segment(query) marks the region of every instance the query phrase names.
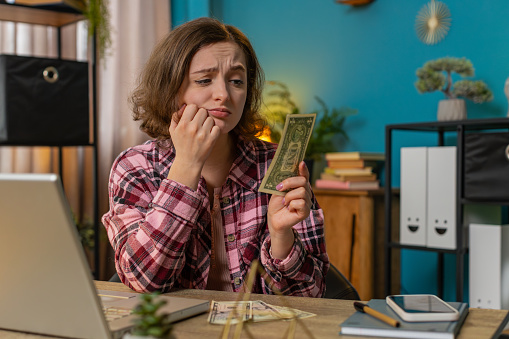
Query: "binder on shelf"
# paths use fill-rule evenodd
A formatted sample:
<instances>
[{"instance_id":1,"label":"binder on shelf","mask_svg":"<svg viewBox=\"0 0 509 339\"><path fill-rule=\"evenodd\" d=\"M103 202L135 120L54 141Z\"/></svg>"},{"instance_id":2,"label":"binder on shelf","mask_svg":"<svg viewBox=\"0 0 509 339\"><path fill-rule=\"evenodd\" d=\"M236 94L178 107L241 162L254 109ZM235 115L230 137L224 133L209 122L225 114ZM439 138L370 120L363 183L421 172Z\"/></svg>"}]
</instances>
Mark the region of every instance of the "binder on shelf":
<instances>
[{"instance_id":1,"label":"binder on shelf","mask_svg":"<svg viewBox=\"0 0 509 339\"><path fill-rule=\"evenodd\" d=\"M400 209L400 243L406 245L426 246L426 227L427 195L427 151L426 147L405 147L400 149L401 154Z\"/></svg>"},{"instance_id":2,"label":"binder on shelf","mask_svg":"<svg viewBox=\"0 0 509 339\"><path fill-rule=\"evenodd\" d=\"M469 253L469 296L470 306L474 308L505 309L509 309L509 225L470 224Z\"/></svg>"},{"instance_id":3,"label":"binder on shelf","mask_svg":"<svg viewBox=\"0 0 509 339\"><path fill-rule=\"evenodd\" d=\"M427 208L427 247L446 249L456 249L456 204L457 200L456 179L456 146L451 146L447 147L428 147L428 179Z\"/></svg>"}]
</instances>

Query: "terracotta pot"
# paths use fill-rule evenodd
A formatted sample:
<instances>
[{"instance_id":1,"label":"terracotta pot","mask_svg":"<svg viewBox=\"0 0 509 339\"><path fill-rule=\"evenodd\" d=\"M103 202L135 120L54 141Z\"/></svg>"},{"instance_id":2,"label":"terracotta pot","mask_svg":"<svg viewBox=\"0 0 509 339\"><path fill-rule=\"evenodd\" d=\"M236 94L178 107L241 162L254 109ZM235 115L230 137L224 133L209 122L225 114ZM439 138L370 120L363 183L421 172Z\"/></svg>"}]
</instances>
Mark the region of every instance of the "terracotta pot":
<instances>
[{"instance_id":1,"label":"terracotta pot","mask_svg":"<svg viewBox=\"0 0 509 339\"><path fill-rule=\"evenodd\" d=\"M437 119L438 121L457 120L463 120L467 118L465 99L445 99L439 101L438 108Z\"/></svg>"}]
</instances>

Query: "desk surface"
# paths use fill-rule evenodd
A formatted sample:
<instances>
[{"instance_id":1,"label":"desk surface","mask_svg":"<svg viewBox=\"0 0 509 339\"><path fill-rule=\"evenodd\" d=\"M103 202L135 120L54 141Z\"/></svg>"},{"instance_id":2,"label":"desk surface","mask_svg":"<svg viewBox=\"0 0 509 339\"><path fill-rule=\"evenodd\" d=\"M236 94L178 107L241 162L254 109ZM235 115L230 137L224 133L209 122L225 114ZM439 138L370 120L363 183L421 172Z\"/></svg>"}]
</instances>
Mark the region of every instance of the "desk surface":
<instances>
[{"instance_id":1,"label":"desk surface","mask_svg":"<svg viewBox=\"0 0 509 339\"><path fill-rule=\"evenodd\" d=\"M339 324L354 312L353 301L326 299L318 299L294 297L284 297L287 303L292 307L317 314L318 316L302 320L315 336L316 339L338 338ZM459 339L468 339L491 338L499 334L509 319L508 310L470 309L470 312L460 332ZM174 327L175 338L219 338L223 326L217 325L212 325L207 322L207 314L204 314L176 323ZM280 339L288 326L289 322L269 322L265 323L259 323L248 325L255 338L271 339L275 338ZM218 300L222 301L235 300L237 294L229 292L196 290L184 290L171 293L171 295L180 296L198 299ZM33 335L0 330L0 339L22 339L51 338L46 336ZM119 283L96 281L96 288L105 290L130 291L127 287ZM252 300L262 300L271 304L284 306L280 297L268 295L252 295ZM295 338L307 338L306 334L298 326ZM360 338L362 337L342 336L340 338ZM242 338L247 338L245 332Z\"/></svg>"}]
</instances>

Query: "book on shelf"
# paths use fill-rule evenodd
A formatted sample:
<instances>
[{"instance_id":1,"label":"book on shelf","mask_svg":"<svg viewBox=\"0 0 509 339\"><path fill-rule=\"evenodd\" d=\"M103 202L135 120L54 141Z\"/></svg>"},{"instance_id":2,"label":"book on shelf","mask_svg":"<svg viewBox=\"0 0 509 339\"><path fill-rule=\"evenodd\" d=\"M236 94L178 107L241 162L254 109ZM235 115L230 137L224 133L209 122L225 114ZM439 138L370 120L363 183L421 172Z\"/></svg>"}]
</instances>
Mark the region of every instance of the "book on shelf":
<instances>
[{"instance_id":1,"label":"book on shelf","mask_svg":"<svg viewBox=\"0 0 509 339\"><path fill-rule=\"evenodd\" d=\"M323 179L327 180L344 181L373 181L377 179L377 175L373 173L350 174L342 175L338 175L327 173L326 174L325 172L320 174L320 178Z\"/></svg>"},{"instance_id":2,"label":"book on shelf","mask_svg":"<svg viewBox=\"0 0 509 339\"><path fill-rule=\"evenodd\" d=\"M373 168L371 167L357 168L348 168L342 169L327 167L325 167L324 172L325 173L337 175L360 175L373 174Z\"/></svg>"},{"instance_id":3,"label":"book on shelf","mask_svg":"<svg viewBox=\"0 0 509 339\"><path fill-rule=\"evenodd\" d=\"M385 154L376 152L330 152L325 154L325 160L358 160L362 159L366 160L381 161L385 160Z\"/></svg>"},{"instance_id":4,"label":"book on shelf","mask_svg":"<svg viewBox=\"0 0 509 339\"><path fill-rule=\"evenodd\" d=\"M379 180L369 181L339 181L333 180L317 179L315 182L315 187L319 189L335 189L358 190L364 190L379 189Z\"/></svg>"},{"instance_id":5,"label":"book on shelf","mask_svg":"<svg viewBox=\"0 0 509 339\"><path fill-rule=\"evenodd\" d=\"M434 339L452 339L456 337L460 330L468 314L468 304L460 302L449 302L449 304L458 310L460 314L460 318L456 321L424 322L408 322L404 321L389 307L384 299L371 299L367 305L371 308L399 321L400 327L393 327L365 313L360 312L356 312L344 321L341 325L340 334L345 335L353 335L396 338L411 338Z\"/></svg>"},{"instance_id":6,"label":"book on shelf","mask_svg":"<svg viewBox=\"0 0 509 339\"><path fill-rule=\"evenodd\" d=\"M337 168L355 168L374 167L378 166L378 162L370 160L359 159L357 160L327 160L327 163L328 167Z\"/></svg>"}]
</instances>

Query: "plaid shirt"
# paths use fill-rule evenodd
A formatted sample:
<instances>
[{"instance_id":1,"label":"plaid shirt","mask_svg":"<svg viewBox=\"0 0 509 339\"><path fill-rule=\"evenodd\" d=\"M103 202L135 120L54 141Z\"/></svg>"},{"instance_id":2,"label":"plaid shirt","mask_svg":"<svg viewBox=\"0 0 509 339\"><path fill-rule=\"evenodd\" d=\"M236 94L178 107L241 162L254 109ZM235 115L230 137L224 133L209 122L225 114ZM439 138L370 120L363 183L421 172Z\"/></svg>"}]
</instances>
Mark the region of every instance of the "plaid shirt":
<instances>
[{"instance_id":1,"label":"plaid shirt","mask_svg":"<svg viewBox=\"0 0 509 339\"><path fill-rule=\"evenodd\" d=\"M205 180L201 178L196 191L166 177L176 155L170 142L149 141L144 144L130 148L120 154L112 166L109 183L109 197L110 209L102 219L115 254L116 269L122 281L131 289L141 292L150 292L156 290L167 292L174 288L188 288L205 289L210 269L212 240L210 202ZM325 289L325 277L329 264L325 248L323 214L313 195L313 206L308 218L294 226L295 241L290 253L284 260L274 259L270 256L270 238L266 217L270 195L257 191L275 153L277 145L261 141L247 142L239 139L234 163L223 187L220 208L223 222L224 240L233 291L243 291L243 281L247 278L252 260L259 259L272 284L286 295L321 297ZM271 288L263 278L258 275L253 287L253 292L272 294Z\"/></svg>"}]
</instances>

